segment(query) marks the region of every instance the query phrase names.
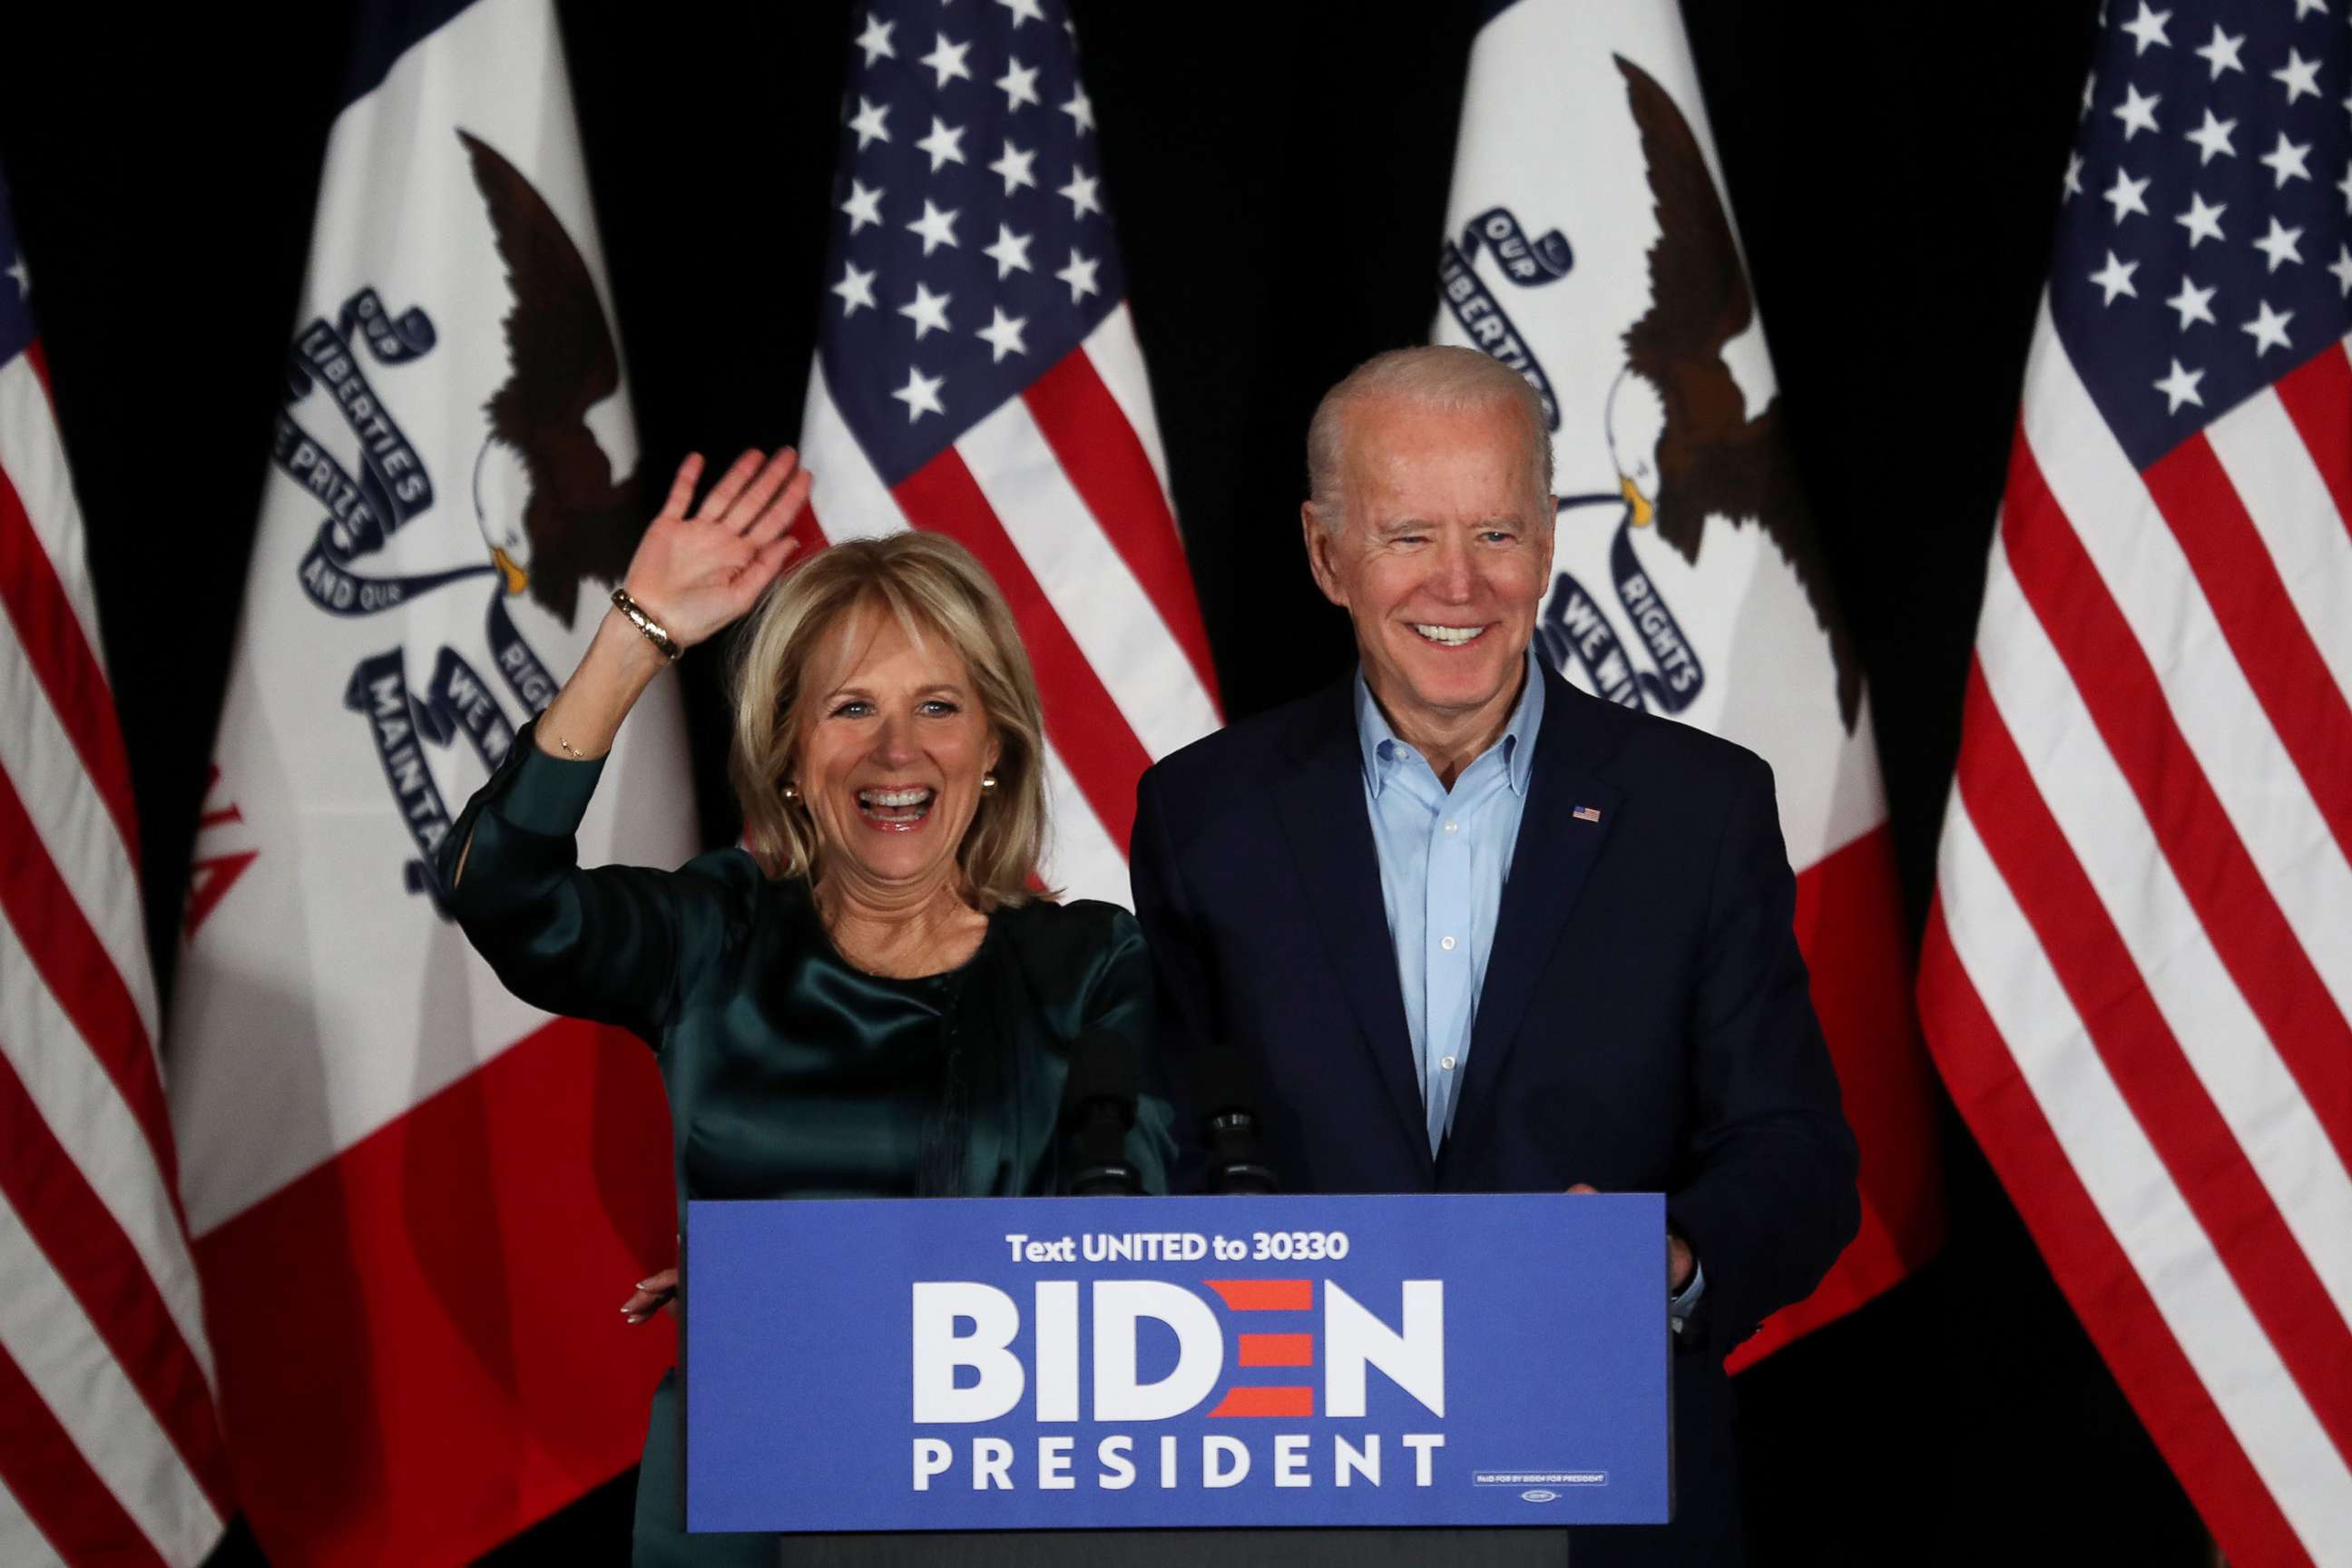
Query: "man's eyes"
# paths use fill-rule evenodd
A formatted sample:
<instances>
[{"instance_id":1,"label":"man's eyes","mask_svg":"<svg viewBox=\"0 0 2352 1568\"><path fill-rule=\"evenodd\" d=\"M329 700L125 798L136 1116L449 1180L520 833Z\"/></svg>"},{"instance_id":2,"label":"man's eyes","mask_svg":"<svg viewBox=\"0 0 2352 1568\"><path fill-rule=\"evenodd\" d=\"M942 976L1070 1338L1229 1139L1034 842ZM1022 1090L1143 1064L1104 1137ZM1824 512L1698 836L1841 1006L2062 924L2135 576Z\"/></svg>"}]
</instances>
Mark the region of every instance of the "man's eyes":
<instances>
[{"instance_id":1,"label":"man's eyes","mask_svg":"<svg viewBox=\"0 0 2352 1568\"><path fill-rule=\"evenodd\" d=\"M1497 529L1481 530L1475 536L1483 543L1515 543L1521 536L1514 531ZM1424 533L1411 532L1390 535L1389 540L1390 544L1400 546L1417 546L1429 542L1430 536Z\"/></svg>"}]
</instances>

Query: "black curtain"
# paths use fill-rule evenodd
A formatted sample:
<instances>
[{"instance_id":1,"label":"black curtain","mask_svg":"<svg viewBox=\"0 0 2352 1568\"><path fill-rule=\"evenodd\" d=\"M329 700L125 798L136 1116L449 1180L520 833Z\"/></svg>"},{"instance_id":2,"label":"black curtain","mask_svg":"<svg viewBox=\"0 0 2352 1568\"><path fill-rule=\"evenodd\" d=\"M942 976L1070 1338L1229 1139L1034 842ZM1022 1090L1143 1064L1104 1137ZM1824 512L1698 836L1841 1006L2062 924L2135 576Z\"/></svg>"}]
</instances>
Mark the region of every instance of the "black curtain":
<instances>
[{"instance_id":1,"label":"black curtain","mask_svg":"<svg viewBox=\"0 0 2352 1568\"><path fill-rule=\"evenodd\" d=\"M1684 0L1711 118L1830 563L1867 671L1913 932L1925 914L1983 570L2095 10L2095 0L1983 0L1970 7ZM167 977L347 24L328 7L122 9L49 4L13 17L0 68L0 142L79 489L141 816L152 931ZM1303 424L1319 391L1368 353L1424 337L1475 5L1072 0L1174 487L1229 714L1257 711L1333 677L1350 657L1345 621L1311 592L1297 538ZM1951 1236L1941 1258L1884 1300L1746 1373L1738 1384L1750 1536L1761 1563L2204 1562L2202 1533L1956 1118L1946 1116ZM647 468L664 475L688 448L717 455L793 437L814 333L850 6L846 0L614 6L572 0L560 6ZM506 1548L502 1561L624 1561L627 1477ZM734 833L720 772L715 657L687 664L706 837Z\"/></svg>"}]
</instances>

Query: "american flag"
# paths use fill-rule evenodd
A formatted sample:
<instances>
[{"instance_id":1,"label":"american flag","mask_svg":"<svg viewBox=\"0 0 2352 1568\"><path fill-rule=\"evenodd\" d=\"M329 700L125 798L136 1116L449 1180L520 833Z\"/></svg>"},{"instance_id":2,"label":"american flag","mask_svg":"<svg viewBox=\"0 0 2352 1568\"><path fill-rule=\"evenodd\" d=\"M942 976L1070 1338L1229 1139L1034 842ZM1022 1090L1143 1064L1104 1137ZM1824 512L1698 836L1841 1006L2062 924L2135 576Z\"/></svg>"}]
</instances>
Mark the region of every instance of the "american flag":
<instances>
[{"instance_id":1,"label":"american flag","mask_svg":"<svg viewBox=\"0 0 2352 1568\"><path fill-rule=\"evenodd\" d=\"M1922 1011L1945 1078L2093 1339L2233 1563L2352 1563L2352 36L2340 0L2156 5L2114 0L2084 102L1987 587L1921 975Z\"/></svg>"},{"instance_id":2,"label":"american flag","mask_svg":"<svg viewBox=\"0 0 2352 1568\"><path fill-rule=\"evenodd\" d=\"M0 184L0 1563L196 1563L217 1543L233 1506L198 1286L178 1198L173 1143L155 1047L157 1007L139 895L137 830L128 768L104 664L82 531L28 304L30 282Z\"/></svg>"},{"instance_id":3,"label":"american flag","mask_svg":"<svg viewBox=\"0 0 2352 1568\"><path fill-rule=\"evenodd\" d=\"M1105 194L1095 110L1078 74L1076 38L1061 0L990 0L961 9L886 0L865 8L852 48L821 337L803 415L803 449L814 472L815 524L831 539L873 535L911 526L943 531L971 548L1006 594L1032 657L1045 710L1055 843L1044 875L1070 894L1128 901L1126 861L1137 778L1148 764L1220 723L1209 650L1169 498L1165 466Z\"/></svg>"}]
</instances>

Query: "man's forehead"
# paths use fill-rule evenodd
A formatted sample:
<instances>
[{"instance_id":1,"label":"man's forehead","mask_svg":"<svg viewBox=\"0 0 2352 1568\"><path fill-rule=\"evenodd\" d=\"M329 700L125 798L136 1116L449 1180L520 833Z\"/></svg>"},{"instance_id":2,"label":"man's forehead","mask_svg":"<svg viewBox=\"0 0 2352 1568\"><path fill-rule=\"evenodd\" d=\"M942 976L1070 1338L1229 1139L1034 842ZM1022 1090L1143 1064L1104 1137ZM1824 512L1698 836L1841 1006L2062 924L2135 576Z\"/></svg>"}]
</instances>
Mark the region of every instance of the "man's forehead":
<instances>
[{"instance_id":1,"label":"man's forehead","mask_svg":"<svg viewBox=\"0 0 2352 1568\"><path fill-rule=\"evenodd\" d=\"M1458 435L1480 429L1514 441L1519 437L1523 426L1510 405L1498 401L1451 405L1418 398L1401 392L1364 395L1351 411L1349 427L1359 435L1377 429L1407 431L1441 430Z\"/></svg>"},{"instance_id":2,"label":"man's forehead","mask_svg":"<svg viewBox=\"0 0 2352 1568\"><path fill-rule=\"evenodd\" d=\"M1540 510L1540 498L1533 496L1535 463L1524 434L1503 410L1405 409L1355 427L1348 450L1349 489L1369 501L1410 505L1419 497L1514 516L1531 505Z\"/></svg>"},{"instance_id":3,"label":"man's forehead","mask_svg":"<svg viewBox=\"0 0 2352 1568\"><path fill-rule=\"evenodd\" d=\"M1528 433L1506 405L1449 408L1388 399L1369 405L1349 425L1345 456L1351 464L1397 469L1434 461L1463 470L1485 466L1513 474L1523 472L1531 460Z\"/></svg>"}]
</instances>

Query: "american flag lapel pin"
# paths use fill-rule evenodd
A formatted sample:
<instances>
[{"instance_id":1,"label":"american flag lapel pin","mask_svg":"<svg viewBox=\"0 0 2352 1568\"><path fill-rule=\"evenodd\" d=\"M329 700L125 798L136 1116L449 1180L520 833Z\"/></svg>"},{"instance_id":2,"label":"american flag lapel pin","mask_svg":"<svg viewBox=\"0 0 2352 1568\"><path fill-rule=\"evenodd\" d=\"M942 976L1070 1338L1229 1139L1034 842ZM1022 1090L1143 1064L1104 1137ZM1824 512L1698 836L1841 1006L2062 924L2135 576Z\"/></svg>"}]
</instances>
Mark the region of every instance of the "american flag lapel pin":
<instances>
[{"instance_id":1,"label":"american flag lapel pin","mask_svg":"<svg viewBox=\"0 0 2352 1568\"><path fill-rule=\"evenodd\" d=\"M1601 814L1600 808L1585 805L1577 805L1572 810L1571 816L1575 820L1596 824L1601 821Z\"/></svg>"}]
</instances>

